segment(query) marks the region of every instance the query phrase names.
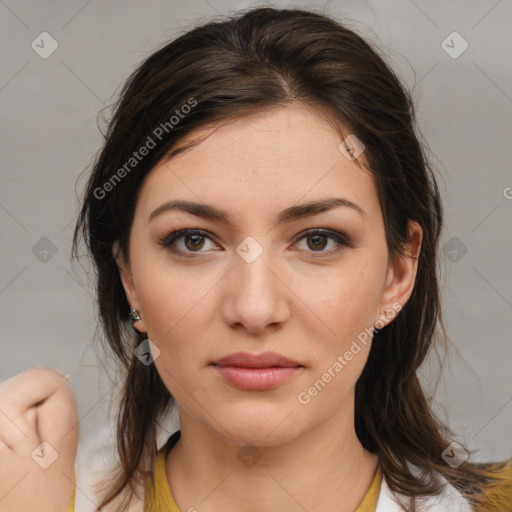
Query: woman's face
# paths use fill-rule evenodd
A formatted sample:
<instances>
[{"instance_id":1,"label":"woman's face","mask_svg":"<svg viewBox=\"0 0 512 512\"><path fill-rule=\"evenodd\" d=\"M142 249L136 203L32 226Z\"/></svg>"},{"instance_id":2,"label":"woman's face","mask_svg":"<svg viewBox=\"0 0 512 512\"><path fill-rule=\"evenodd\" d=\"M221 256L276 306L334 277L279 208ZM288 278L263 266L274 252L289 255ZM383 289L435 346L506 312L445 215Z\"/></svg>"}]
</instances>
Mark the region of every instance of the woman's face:
<instances>
[{"instance_id":1,"label":"woman's face","mask_svg":"<svg viewBox=\"0 0 512 512\"><path fill-rule=\"evenodd\" d=\"M417 266L406 257L389 263L383 221L372 173L352 161L339 147L342 141L333 127L317 113L295 106L247 117L187 136L183 143L200 136L201 143L153 169L144 181L137 204L131 234L129 269L118 259L130 306L139 309L142 320L134 324L160 351L154 362L163 381L189 419L231 442L270 445L285 442L331 421L353 420L354 388L369 353L372 329L383 308L387 316L378 326L389 323L411 293ZM269 370L226 367L211 364L228 355L241 352L257 355L271 351L294 361L295 368ZM185 201L196 204L196 215L183 208L160 208L172 201ZM307 203L324 202L328 199L339 201L327 208L300 208ZM183 229L198 230L170 241L169 234ZM207 212L222 212L216 219Z\"/></svg>"}]
</instances>

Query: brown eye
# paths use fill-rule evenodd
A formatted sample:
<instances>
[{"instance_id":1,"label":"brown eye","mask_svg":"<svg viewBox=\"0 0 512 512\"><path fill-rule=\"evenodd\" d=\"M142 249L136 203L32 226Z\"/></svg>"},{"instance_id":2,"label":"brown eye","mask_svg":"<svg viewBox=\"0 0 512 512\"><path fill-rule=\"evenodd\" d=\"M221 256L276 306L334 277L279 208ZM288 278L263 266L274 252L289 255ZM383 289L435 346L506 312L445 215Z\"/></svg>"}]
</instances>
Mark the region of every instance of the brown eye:
<instances>
[{"instance_id":1,"label":"brown eye","mask_svg":"<svg viewBox=\"0 0 512 512\"><path fill-rule=\"evenodd\" d=\"M311 248L315 250L321 249L320 250L324 249L326 245L326 239L329 238L324 235L322 235L314 234L316 235L308 236L307 239L312 242L307 244Z\"/></svg>"},{"instance_id":2,"label":"brown eye","mask_svg":"<svg viewBox=\"0 0 512 512\"><path fill-rule=\"evenodd\" d=\"M340 232L322 229L316 229L303 234L299 241L306 240L307 249L305 249L307 252L320 253L321 255L336 252L346 247L354 247L347 236ZM324 250L328 246L329 240L334 240L334 247L331 249Z\"/></svg>"},{"instance_id":3,"label":"brown eye","mask_svg":"<svg viewBox=\"0 0 512 512\"><path fill-rule=\"evenodd\" d=\"M204 245L204 239L206 238L201 235L193 234L191 235L184 235L183 238L185 240L185 246L193 251L197 249L201 249Z\"/></svg>"},{"instance_id":4,"label":"brown eye","mask_svg":"<svg viewBox=\"0 0 512 512\"><path fill-rule=\"evenodd\" d=\"M184 256L188 256L193 253L202 254L200 253L207 252L202 250L205 246L206 241L211 239L206 232L199 230L194 230L191 229L187 230L179 230L171 233L157 243L162 246L167 248L173 252Z\"/></svg>"}]
</instances>

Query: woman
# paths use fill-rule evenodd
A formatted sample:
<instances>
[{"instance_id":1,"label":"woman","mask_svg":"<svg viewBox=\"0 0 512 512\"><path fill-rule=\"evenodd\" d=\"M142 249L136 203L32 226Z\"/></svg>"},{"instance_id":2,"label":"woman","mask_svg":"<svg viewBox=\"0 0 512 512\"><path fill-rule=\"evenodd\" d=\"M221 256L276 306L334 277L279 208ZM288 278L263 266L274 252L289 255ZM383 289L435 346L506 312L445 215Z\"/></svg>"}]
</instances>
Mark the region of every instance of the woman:
<instances>
[{"instance_id":1,"label":"woman","mask_svg":"<svg viewBox=\"0 0 512 512\"><path fill-rule=\"evenodd\" d=\"M120 466L110 481L100 483L99 510L253 511L262 510L359 512L509 510L512 499L507 464L475 465L434 416L416 374L442 328L436 257L443 216L436 180L415 133L414 109L409 94L375 48L339 23L321 15L301 10L263 8L189 31L153 54L134 72L122 90L101 151L92 170L74 237L74 256L82 234L96 265L99 312L106 340L127 372L116 426ZM157 453L157 428L175 402L179 407L180 428Z\"/></svg>"}]
</instances>

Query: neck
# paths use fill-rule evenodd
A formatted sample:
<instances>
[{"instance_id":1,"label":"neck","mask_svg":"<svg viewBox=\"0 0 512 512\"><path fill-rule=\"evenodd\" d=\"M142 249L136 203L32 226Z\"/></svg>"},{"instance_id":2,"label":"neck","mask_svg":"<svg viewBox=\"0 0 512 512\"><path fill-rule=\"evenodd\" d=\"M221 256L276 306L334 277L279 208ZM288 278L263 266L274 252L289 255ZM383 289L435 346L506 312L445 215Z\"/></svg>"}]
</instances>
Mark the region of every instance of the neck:
<instances>
[{"instance_id":1,"label":"neck","mask_svg":"<svg viewBox=\"0 0 512 512\"><path fill-rule=\"evenodd\" d=\"M333 416L327 422L277 445L244 447L231 443L220 434L208 429L184 411L180 409L181 438L170 452L166 464L166 471L169 484L178 507L184 511L219 512L232 512L243 510L247 512L283 510L291 512L325 510L336 510L340 512L353 512L359 505L370 485L377 467L377 457L364 449L355 433L353 417Z\"/></svg>"}]
</instances>

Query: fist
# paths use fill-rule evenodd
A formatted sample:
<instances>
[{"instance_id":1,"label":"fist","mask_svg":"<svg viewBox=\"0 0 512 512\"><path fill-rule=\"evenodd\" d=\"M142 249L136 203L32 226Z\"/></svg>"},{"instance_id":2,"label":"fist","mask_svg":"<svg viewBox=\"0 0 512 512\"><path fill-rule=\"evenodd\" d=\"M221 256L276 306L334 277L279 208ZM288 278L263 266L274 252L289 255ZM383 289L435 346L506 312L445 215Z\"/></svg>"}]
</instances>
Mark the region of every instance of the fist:
<instances>
[{"instance_id":1,"label":"fist","mask_svg":"<svg viewBox=\"0 0 512 512\"><path fill-rule=\"evenodd\" d=\"M78 418L73 393L67 381L58 372L45 368L35 368L23 372L5 381L0 383L0 512L14 511L19 512L64 512L70 501L75 473L75 462L78 439Z\"/></svg>"}]
</instances>

